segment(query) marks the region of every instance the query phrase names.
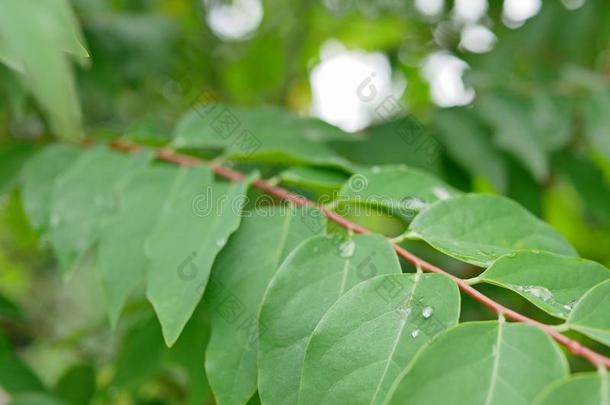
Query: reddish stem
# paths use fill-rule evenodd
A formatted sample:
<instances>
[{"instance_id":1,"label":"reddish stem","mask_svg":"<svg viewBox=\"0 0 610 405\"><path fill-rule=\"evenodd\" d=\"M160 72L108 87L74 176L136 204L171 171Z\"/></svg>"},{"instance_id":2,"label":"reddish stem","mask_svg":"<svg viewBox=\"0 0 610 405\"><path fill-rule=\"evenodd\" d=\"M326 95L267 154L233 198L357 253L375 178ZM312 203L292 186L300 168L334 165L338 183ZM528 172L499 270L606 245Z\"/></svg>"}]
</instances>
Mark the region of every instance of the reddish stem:
<instances>
[{"instance_id":1,"label":"reddish stem","mask_svg":"<svg viewBox=\"0 0 610 405\"><path fill-rule=\"evenodd\" d=\"M539 322L504 306L483 294L463 280L422 259L408 251L396 243L392 243L393 247L397 254L415 266L427 271L444 275L453 280L463 292L467 294L496 313L512 320L529 324L539 328L545 332L575 355L586 359L596 366L610 367L610 358L609 358L582 345L577 341L567 337L550 325ZM275 186L264 180L257 180L252 183L257 188L284 200L298 205L316 207L330 220L351 231L368 235L371 231L344 218L335 212L322 205L280 187ZM184 166L194 167L206 164L204 160L191 156L177 153L169 149L155 149L156 155L158 159ZM246 179L246 174L218 165L209 164L210 168L219 176L235 181ZM117 150L129 152L136 152L143 149L143 147L123 141L113 141L110 146Z\"/></svg>"}]
</instances>

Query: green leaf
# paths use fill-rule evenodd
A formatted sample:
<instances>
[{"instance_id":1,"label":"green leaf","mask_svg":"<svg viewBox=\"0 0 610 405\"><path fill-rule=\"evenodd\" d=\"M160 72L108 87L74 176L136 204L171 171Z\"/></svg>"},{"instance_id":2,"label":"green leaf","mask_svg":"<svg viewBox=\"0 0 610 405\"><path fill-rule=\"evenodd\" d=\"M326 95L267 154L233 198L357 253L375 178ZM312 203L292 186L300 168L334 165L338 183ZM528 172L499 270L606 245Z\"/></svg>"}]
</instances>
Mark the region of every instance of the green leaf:
<instances>
[{"instance_id":1,"label":"green leaf","mask_svg":"<svg viewBox=\"0 0 610 405\"><path fill-rule=\"evenodd\" d=\"M70 140L76 140L82 137L81 128L81 113L74 79L67 52L75 53L82 60L88 54L80 42L82 38L74 16L66 0L42 0L37 2L5 2L0 18L0 35L3 41L3 59L10 62L8 66L17 67L48 119L52 129L59 137Z\"/></svg>"},{"instance_id":2,"label":"green leaf","mask_svg":"<svg viewBox=\"0 0 610 405\"><path fill-rule=\"evenodd\" d=\"M32 393L28 392L16 396L11 400L10 405L69 405L64 402L50 395L42 393Z\"/></svg>"},{"instance_id":3,"label":"green leaf","mask_svg":"<svg viewBox=\"0 0 610 405\"><path fill-rule=\"evenodd\" d=\"M502 156L495 146L478 119L474 115L471 109L462 108L458 109L440 109L435 113L434 124L437 128L439 137L451 157L474 176L481 176L487 178L500 191L505 191L507 184L507 177L506 168Z\"/></svg>"},{"instance_id":4,"label":"green leaf","mask_svg":"<svg viewBox=\"0 0 610 405\"><path fill-rule=\"evenodd\" d=\"M536 398L535 405L571 405L575 404L584 405L607 405L610 397L609 384L607 373L603 371L599 373L583 373L575 374L551 384Z\"/></svg>"},{"instance_id":5,"label":"green leaf","mask_svg":"<svg viewBox=\"0 0 610 405\"><path fill-rule=\"evenodd\" d=\"M404 371L394 387L388 404L425 404L514 405L529 404L550 383L568 375L568 366L565 358L556 344L542 330L530 325L515 323L506 323L502 320L490 322L475 322L465 323L451 329L434 340L420 351L412 365Z\"/></svg>"},{"instance_id":6,"label":"green leaf","mask_svg":"<svg viewBox=\"0 0 610 405\"><path fill-rule=\"evenodd\" d=\"M340 189L343 184L346 180L348 176L341 172L327 168L303 166L294 166L282 172L280 175L282 183L322 194L335 192Z\"/></svg>"},{"instance_id":7,"label":"green leaf","mask_svg":"<svg viewBox=\"0 0 610 405\"><path fill-rule=\"evenodd\" d=\"M55 391L57 397L72 405L85 405L90 404L95 391L95 371L93 367L87 364L79 364L70 368L64 373L56 384Z\"/></svg>"},{"instance_id":8,"label":"green leaf","mask_svg":"<svg viewBox=\"0 0 610 405\"><path fill-rule=\"evenodd\" d=\"M145 243L155 226L165 203L172 197L171 192L177 192L176 182L185 174L181 173L186 170L164 165L153 167L134 176L118 199L118 212L106 221L101 231L97 255L97 267L104 290L112 326L116 326L121 310L131 291L145 280L146 270L149 264L144 249Z\"/></svg>"},{"instance_id":9,"label":"green leaf","mask_svg":"<svg viewBox=\"0 0 610 405\"><path fill-rule=\"evenodd\" d=\"M48 236L61 268L64 272L71 271L98 238L102 220L116 210L115 193L119 193L125 183L141 168L148 164L152 156L148 153L131 156L112 152L104 147L96 147L81 154L71 166L56 179L51 200L50 225Z\"/></svg>"},{"instance_id":10,"label":"green leaf","mask_svg":"<svg viewBox=\"0 0 610 405\"><path fill-rule=\"evenodd\" d=\"M583 259L536 251L522 251L505 255L495 262L483 273L477 278L485 282L501 286L515 291L543 310L554 316L561 318L567 318L577 301L591 288L603 281L610 278L610 270L598 263Z\"/></svg>"},{"instance_id":11,"label":"green leaf","mask_svg":"<svg viewBox=\"0 0 610 405\"><path fill-rule=\"evenodd\" d=\"M501 196L477 194L470 194L455 197L435 203L429 208L418 215L411 224L410 229L411 236L424 240L436 249L452 257L478 266L487 267L501 256L518 250L537 249L577 257L576 251L556 230L538 219L514 201Z\"/></svg>"},{"instance_id":12,"label":"green leaf","mask_svg":"<svg viewBox=\"0 0 610 405\"><path fill-rule=\"evenodd\" d=\"M344 185L338 194L338 202L351 204L366 205L383 208L394 214L398 215L407 219L411 219L414 213L423 209L429 204L459 194L459 192L437 178L423 171L403 166L375 166L370 169L362 171L352 176Z\"/></svg>"},{"instance_id":13,"label":"green leaf","mask_svg":"<svg viewBox=\"0 0 610 405\"><path fill-rule=\"evenodd\" d=\"M307 238L325 232L325 219L320 212L311 208L288 206L279 207L259 208L247 214L240 228L233 236L214 264L209 290L205 297L206 302L211 312L211 334L205 361L208 378L218 404L242 404L247 402L257 390L257 360L259 325L258 314L266 289L281 263L296 246ZM266 333L266 324L261 324L260 334Z\"/></svg>"},{"instance_id":14,"label":"green leaf","mask_svg":"<svg viewBox=\"0 0 610 405\"><path fill-rule=\"evenodd\" d=\"M80 151L78 148L60 144L50 146L44 149L27 163L23 170L22 189L22 194L24 209L30 223L35 229L41 230L45 230L49 227L50 213L50 206L49 202L52 197L55 182L59 175L67 169L76 159L79 155Z\"/></svg>"},{"instance_id":15,"label":"green leaf","mask_svg":"<svg viewBox=\"0 0 610 405\"><path fill-rule=\"evenodd\" d=\"M0 330L0 387L9 394L14 395L22 392L35 391L43 391L44 387L41 381L25 363L20 359L11 346L7 337Z\"/></svg>"},{"instance_id":16,"label":"green leaf","mask_svg":"<svg viewBox=\"0 0 610 405\"><path fill-rule=\"evenodd\" d=\"M556 171L565 176L572 186L577 192L580 199L587 209L587 213L591 215L594 219L606 225L610 225L610 210L607 209L610 202L610 181L604 177L604 173L595 164L591 159L585 156L581 156L575 153L571 154L565 153L558 157L555 167Z\"/></svg>"},{"instance_id":17,"label":"green leaf","mask_svg":"<svg viewBox=\"0 0 610 405\"><path fill-rule=\"evenodd\" d=\"M460 297L458 288L453 281L442 275L418 273L380 276L360 283L337 301L323 317L312 335L306 350L299 399L299 404L335 404L340 403L363 404L379 404L383 402L392 384L401 372L411 361L419 349L432 338L458 322L460 309Z\"/></svg>"},{"instance_id":18,"label":"green leaf","mask_svg":"<svg viewBox=\"0 0 610 405\"><path fill-rule=\"evenodd\" d=\"M204 300L202 300L184 329L180 337L171 349L167 349L168 353L166 362L172 364L176 364L184 368L187 373L189 378L187 387L188 397L183 403L191 405L200 405L206 403L212 403L213 397L211 390L208 383L204 365L205 357L205 352L209 341L210 327L210 320Z\"/></svg>"},{"instance_id":19,"label":"green leaf","mask_svg":"<svg viewBox=\"0 0 610 405\"><path fill-rule=\"evenodd\" d=\"M20 171L24 165L26 165L28 160L36 150L32 144L28 142L9 142L0 144L0 198L10 191L17 181Z\"/></svg>"},{"instance_id":20,"label":"green leaf","mask_svg":"<svg viewBox=\"0 0 610 405\"><path fill-rule=\"evenodd\" d=\"M340 154L349 158L352 162L365 165L379 165L402 164L427 170L435 173L440 171L441 161L441 144L423 128L422 124L411 116L388 121L372 126L357 134L357 138L342 142L332 142L331 146Z\"/></svg>"},{"instance_id":21,"label":"green leaf","mask_svg":"<svg viewBox=\"0 0 610 405\"><path fill-rule=\"evenodd\" d=\"M381 236L370 236L356 235L352 239L344 240L335 236L322 236L313 238L305 242L296 249L281 266L266 292L260 314L261 331L258 357L259 375L258 385L261 398L264 403L283 404L293 404L297 402L302 366L306 345L320 319L339 298L357 284L374 276L385 274L399 274L401 270L396 256L390 244Z\"/></svg>"},{"instance_id":22,"label":"green leaf","mask_svg":"<svg viewBox=\"0 0 610 405\"><path fill-rule=\"evenodd\" d=\"M158 320L152 315L139 321L127 332L122 342L116 359L114 360L115 368L112 384L114 389L136 388L141 384L145 382L153 376L158 370L169 350L164 345Z\"/></svg>"},{"instance_id":23,"label":"green leaf","mask_svg":"<svg viewBox=\"0 0 610 405\"><path fill-rule=\"evenodd\" d=\"M211 170L203 166L184 171L176 181L159 217L157 224L147 240L145 249L149 260L148 272L147 295L159 318L166 343L170 346L175 342L203 295L215 257L224 246L228 238L239 227L241 211L247 187L246 182L230 183L214 182Z\"/></svg>"},{"instance_id":24,"label":"green leaf","mask_svg":"<svg viewBox=\"0 0 610 405\"><path fill-rule=\"evenodd\" d=\"M477 109L485 120L493 127L496 143L502 148L509 152L524 165L537 180L541 181L547 178L549 171L548 159L544 144L532 120L530 113L528 100L511 93L486 94L477 104Z\"/></svg>"},{"instance_id":25,"label":"green leaf","mask_svg":"<svg viewBox=\"0 0 610 405\"><path fill-rule=\"evenodd\" d=\"M299 118L287 112L273 108L250 109L222 104L209 103L195 107L183 116L175 128L173 146L183 148L216 148L223 149L228 157L235 159L252 160L270 163L301 164L314 164L341 168L349 166L348 162L336 155L319 140L344 138L342 131L330 125L313 118Z\"/></svg>"},{"instance_id":26,"label":"green leaf","mask_svg":"<svg viewBox=\"0 0 610 405\"><path fill-rule=\"evenodd\" d=\"M610 311L607 310L610 308L610 279L599 284L588 291L575 306L567 321L567 326L584 334L610 347Z\"/></svg>"},{"instance_id":27,"label":"green leaf","mask_svg":"<svg viewBox=\"0 0 610 405\"><path fill-rule=\"evenodd\" d=\"M591 96L586 98L583 102L584 116L585 135L593 147L604 153L607 158L610 159L610 138L609 134L610 122L610 118L607 113L610 106L610 94L605 87L603 90L594 92Z\"/></svg>"}]
</instances>

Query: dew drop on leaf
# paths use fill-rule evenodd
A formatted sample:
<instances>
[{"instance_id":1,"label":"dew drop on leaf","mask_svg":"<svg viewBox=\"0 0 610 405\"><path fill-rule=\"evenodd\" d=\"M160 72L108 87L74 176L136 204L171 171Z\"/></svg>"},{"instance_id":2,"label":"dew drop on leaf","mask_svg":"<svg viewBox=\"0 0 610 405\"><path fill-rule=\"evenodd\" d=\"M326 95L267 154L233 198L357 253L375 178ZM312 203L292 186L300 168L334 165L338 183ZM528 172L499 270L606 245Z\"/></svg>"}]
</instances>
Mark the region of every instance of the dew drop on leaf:
<instances>
[{"instance_id":1,"label":"dew drop on leaf","mask_svg":"<svg viewBox=\"0 0 610 405\"><path fill-rule=\"evenodd\" d=\"M529 294L536 298L542 299L544 301L548 301L553 299L554 297L552 292L548 289L544 287L538 286L525 286L527 287L522 287L521 291L525 293Z\"/></svg>"},{"instance_id":2,"label":"dew drop on leaf","mask_svg":"<svg viewBox=\"0 0 610 405\"><path fill-rule=\"evenodd\" d=\"M225 238L221 238L217 240L216 244L220 247L224 247L227 241L227 239Z\"/></svg>"},{"instance_id":3,"label":"dew drop on leaf","mask_svg":"<svg viewBox=\"0 0 610 405\"><path fill-rule=\"evenodd\" d=\"M419 335L420 331L419 329L416 329L412 331L411 334L412 337L415 338Z\"/></svg>"},{"instance_id":4,"label":"dew drop on leaf","mask_svg":"<svg viewBox=\"0 0 610 405\"><path fill-rule=\"evenodd\" d=\"M422 316L426 319L430 318L433 314L434 311L432 307L428 306L427 306L423 308L422 312Z\"/></svg>"},{"instance_id":5,"label":"dew drop on leaf","mask_svg":"<svg viewBox=\"0 0 610 405\"><path fill-rule=\"evenodd\" d=\"M352 257L355 251L355 244L353 240L348 240L350 241L343 242L340 246L339 248L341 253L340 252L341 257L345 258L349 258Z\"/></svg>"},{"instance_id":6,"label":"dew drop on leaf","mask_svg":"<svg viewBox=\"0 0 610 405\"><path fill-rule=\"evenodd\" d=\"M443 187L434 187L433 192L433 193L438 199L443 200L450 198L450 194L448 190Z\"/></svg>"}]
</instances>

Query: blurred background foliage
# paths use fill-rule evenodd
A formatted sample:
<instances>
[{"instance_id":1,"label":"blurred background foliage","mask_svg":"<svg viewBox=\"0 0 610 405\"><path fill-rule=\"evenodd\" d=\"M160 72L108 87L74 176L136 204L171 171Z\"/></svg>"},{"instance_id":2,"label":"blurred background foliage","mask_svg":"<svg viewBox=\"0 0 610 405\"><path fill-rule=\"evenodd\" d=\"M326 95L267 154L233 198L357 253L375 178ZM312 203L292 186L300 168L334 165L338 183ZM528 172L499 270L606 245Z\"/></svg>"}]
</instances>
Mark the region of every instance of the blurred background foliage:
<instances>
[{"instance_id":1,"label":"blurred background foliage","mask_svg":"<svg viewBox=\"0 0 610 405\"><path fill-rule=\"evenodd\" d=\"M15 185L21 165L43 144L55 138L75 142L82 138L105 139L126 136L159 145L169 141L178 118L206 95L227 103L245 106L278 105L304 116L315 115L350 133L326 143L356 164L405 164L430 170L461 190L508 194L561 231L583 256L610 266L610 6L606 0L377 0L71 0L18 1L0 0L0 223L0 377L3 389L0 400L26 391L51 392L56 400L36 394L24 401L127 404L212 403L203 370L207 316L200 310L174 349L165 348L150 308L142 301L132 301L117 331L110 332L93 270L84 265L68 282L61 279L45 246L26 221ZM396 131L398 127L433 138L424 152L411 145ZM488 293L518 309L545 319L527 303L489 287ZM484 310L466 300L463 319L488 318ZM457 272L468 273L460 264L434 259ZM343 174L327 171L322 178L339 182ZM588 367L572 358L574 370ZM301 174L313 168L291 168ZM411 246L426 255L425 247ZM369 224L383 228L391 223ZM389 101L394 111L386 115ZM283 179L291 186L289 172Z\"/></svg>"}]
</instances>

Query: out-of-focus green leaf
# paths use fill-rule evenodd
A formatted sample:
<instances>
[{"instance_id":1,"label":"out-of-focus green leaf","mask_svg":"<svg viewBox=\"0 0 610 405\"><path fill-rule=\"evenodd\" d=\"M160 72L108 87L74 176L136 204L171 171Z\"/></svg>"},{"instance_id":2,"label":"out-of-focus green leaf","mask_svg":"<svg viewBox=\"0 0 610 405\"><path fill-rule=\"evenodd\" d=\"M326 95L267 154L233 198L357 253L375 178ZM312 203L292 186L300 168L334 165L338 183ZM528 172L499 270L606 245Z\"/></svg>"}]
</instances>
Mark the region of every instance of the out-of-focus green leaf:
<instances>
[{"instance_id":1,"label":"out-of-focus green leaf","mask_svg":"<svg viewBox=\"0 0 610 405\"><path fill-rule=\"evenodd\" d=\"M68 369L61 377L55 387L55 392L58 398L72 405L86 405L90 404L95 391L95 370L91 365L85 364L79 364Z\"/></svg>"},{"instance_id":2,"label":"out-of-focus green leaf","mask_svg":"<svg viewBox=\"0 0 610 405\"><path fill-rule=\"evenodd\" d=\"M439 172L441 160L440 145L439 141L424 130L422 124L412 117L404 117L367 128L354 140L342 142L332 142L331 146L338 152L353 162L366 165L399 164L404 164L434 172Z\"/></svg>"},{"instance_id":3,"label":"out-of-focus green leaf","mask_svg":"<svg viewBox=\"0 0 610 405\"><path fill-rule=\"evenodd\" d=\"M148 164L152 156L148 154L139 154L133 157L113 152L101 146L82 153L67 170L56 179L52 193L48 236L61 268L65 272L71 271L82 258L86 252L98 239L102 224L102 220L116 210L115 193L119 192L129 179Z\"/></svg>"},{"instance_id":4,"label":"out-of-focus green leaf","mask_svg":"<svg viewBox=\"0 0 610 405\"><path fill-rule=\"evenodd\" d=\"M48 394L40 393L34 393L28 392L16 396L11 400L10 405L71 405L60 400Z\"/></svg>"},{"instance_id":5,"label":"out-of-focus green leaf","mask_svg":"<svg viewBox=\"0 0 610 405\"><path fill-rule=\"evenodd\" d=\"M583 107L585 128L584 133L593 146L605 154L608 159L610 159L610 116L607 111L610 110L610 91L603 89L594 93L584 101Z\"/></svg>"},{"instance_id":6,"label":"out-of-focus green leaf","mask_svg":"<svg viewBox=\"0 0 610 405\"><path fill-rule=\"evenodd\" d=\"M0 198L4 196L17 182L19 178L19 174L21 169L36 150L32 144L28 142L9 142L0 144Z\"/></svg>"},{"instance_id":7,"label":"out-of-focus green leaf","mask_svg":"<svg viewBox=\"0 0 610 405\"><path fill-rule=\"evenodd\" d=\"M82 35L70 8L66 0L42 0L34 3L28 1L18 2L12 1L4 2L3 11L0 15L0 35L3 39L4 59L10 61L9 66L16 66L47 117L51 127L58 137L69 140L76 140L82 137L81 126L81 113L72 70L66 52L75 54L82 60L89 55L82 44Z\"/></svg>"},{"instance_id":8,"label":"out-of-focus green leaf","mask_svg":"<svg viewBox=\"0 0 610 405\"><path fill-rule=\"evenodd\" d=\"M537 180L541 181L547 178L549 173L547 154L543 143L533 123L526 104L522 100L513 95L502 93L498 94L487 94L478 101L477 110L483 118L494 130L494 138L498 145L509 152L527 168Z\"/></svg>"},{"instance_id":9,"label":"out-of-focus green leaf","mask_svg":"<svg viewBox=\"0 0 610 405\"><path fill-rule=\"evenodd\" d=\"M442 275L416 273L380 276L360 283L342 297L329 309L315 329L308 343L304 360L299 399L299 404L333 404L342 403L365 404L382 404L397 376L413 359L418 350L436 335L457 324L460 310L460 295L455 282Z\"/></svg>"},{"instance_id":10,"label":"out-of-focus green leaf","mask_svg":"<svg viewBox=\"0 0 610 405\"><path fill-rule=\"evenodd\" d=\"M34 373L18 356L13 350L7 337L0 331L0 386L3 390L12 395L25 392L36 391L44 391L45 388L40 380Z\"/></svg>"},{"instance_id":11,"label":"out-of-focus green leaf","mask_svg":"<svg viewBox=\"0 0 610 405\"><path fill-rule=\"evenodd\" d=\"M140 321L128 331L123 341L115 361L116 369L112 382L112 386L116 388L134 388L148 380L157 372L169 349L168 350L164 344L158 320L153 315Z\"/></svg>"},{"instance_id":12,"label":"out-of-focus green leaf","mask_svg":"<svg viewBox=\"0 0 610 405\"><path fill-rule=\"evenodd\" d=\"M183 332L172 348L168 350L168 354L166 359L166 363L177 364L185 369L188 374L188 397L185 402L190 405L199 405L205 403L211 403L213 400L213 395L208 383L204 365L205 361L205 352L209 341L210 325L209 315L205 307L205 303L202 301L185 327Z\"/></svg>"},{"instance_id":13,"label":"out-of-focus green leaf","mask_svg":"<svg viewBox=\"0 0 610 405\"><path fill-rule=\"evenodd\" d=\"M535 249L573 256L577 255L576 251L557 231L535 217L518 204L504 197L491 195L475 194L468 194L440 201L418 215L410 225L410 233L413 238L422 239L438 250L452 257L482 267L486 267L505 254L525 249Z\"/></svg>"},{"instance_id":14,"label":"out-of-focus green leaf","mask_svg":"<svg viewBox=\"0 0 610 405\"><path fill-rule=\"evenodd\" d=\"M610 311L607 310L610 308L610 279L599 284L588 291L575 306L568 319L566 325L610 347Z\"/></svg>"},{"instance_id":15,"label":"out-of-focus green leaf","mask_svg":"<svg viewBox=\"0 0 610 405\"><path fill-rule=\"evenodd\" d=\"M144 282L146 271L149 265L144 249L145 242L154 229L165 203L172 198L171 192L175 190L176 184L184 174L179 168L165 166L156 166L135 175L126 186L124 191L118 198L118 211L106 221L100 233L97 257L97 267L105 293L111 324L116 325L122 308L129 295L135 287Z\"/></svg>"},{"instance_id":16,"label":"out-of-focus green leaf","mask_svg":"<svg viewBox=\"0 0 610 405\"><path fill-rule=\"evenodd\" d=\"M605 224L610 224L610 210L607 209L610 204L610 183L604 176L603 172L588 158L574 154L563 154L557 158L555 166L557 171L567 178L576 191L586 208L593 218Z\"/></svg>"},{"instance_id":17,"label":"out-of-focus green leaf","mask_svg":"<svg viewBox=\"0 0 610 405\"><path fill-rule=\"evenodd\" d=\"M591 288L603 281L610 278L610 270L599 264L588 260L544 252L528 251L521 251L503 256L496 261L482 274L478 278L482 281L508 288L518 293L551 315L566 319L578 300Z\"/></svg>"},{"instance_id":18,"label":"out-of-focus green leaf","mask_svg":"<svg viewBox=\"0 0 610 405\"><path fill-rule=\"evenodd\" d=\"M22 311L17 305L7 298L4 295L0 294L0 320L4 319L17 320L23 320L24 316Z\"/></svg>"},{"instance_id":19,"label":"out-of-focus green leaf","mask_svg":"<svg viewBox=\"0 0 610 405\"><path fill-rule=\"evenodd\" d=\"M462 108L463 109L445 109L437 111L434 121L440 140L450 156L473 175L485 177L500 191L505 190L507 185L507 175L502 155L498 152L482 126L470 110Z\"/></svg>"},{"instance_id":20,"label":"out-of-focus green leaf","mask_svg":"<svg viewBox=\"0 0 610 405\"><path fill-rule=\"evenodd\" d=\"M566 376L569 370L565 357L551 338L539 329L531 325L502 322L481 322L465 323L447 331L425 347L397 381L390 398L389 404L423 404L440 403L444 404L501 405L528 405L547 385Z\"/></svg>"},{"instance_id":21,"label":"out-of-focus green leaf","mask_svg":"<svg viewBox=\"0 0 610 405\"><path fill-rule=\"evenodd\" d=\"M22 192L24 209L28 217L29 222L35 229L42 230L47 230L50 218L50 206L49 202L52 197L54 185L57 177L71 165L75 161L81 151L75 147L63 145L52 145L44 149L27 163L23 171L22 182Z\"/></svg>"},{"instance_id":22,"label":"out-of-focus green leaf","mask_svg":"<svg viewBox=\"0 0 610 405\"><path fill-rule=\"evenodd\" d=\"M267 327L264 323L259 324L259 310L267 287L283 260L301 241L325 231L325 220L322 214L310 208L279 206L281 207L260 208L248 213L240 228L233 236L215 263L206 302L211 312L211 337L206 353L206 370L217 404L246 403L257 390L257 358L259 334L265 335Z\"/></svg>"},{"instance_id":23,"label":"out-of-focus green leaf","mask_svg":"<svg viewBox=\"0 0 610 405\"><path fill-rule=\"evenodd\" d=\"M259 369L259 393L264 402L283 404L293 404L297 402L304 356L307 343L319 321L329 308L344 294L357 284L372 277L384 274L399 274L401 270L397 258L388 242L379 236L364 236L360 235L346 240L331 236L322 236L311 238L299 246L282 265L266 292L259 320L261 326L258 365Z\"/></svg>"},{"instance_id":24,"label":"out-of-focus green leaf","mask_svg":"<svg viewBox=\"0 0 610 405\"><path fill-rule=\"evenodd\" d=\"M335 127L312 118L300 118L282 110L271 108L250 109L222 104L209 103L194 107L184 115L175 129L173 145L182 148L214 148L223 149L228 157L238 159L262 161L267 163L312 164L342 168L349 167L348 162L336 155L321 142L327 140L342 139L347 136Z\"/></svg>"}]
</instances>

